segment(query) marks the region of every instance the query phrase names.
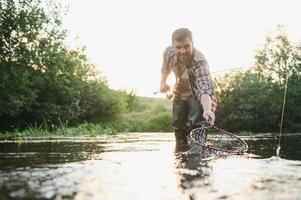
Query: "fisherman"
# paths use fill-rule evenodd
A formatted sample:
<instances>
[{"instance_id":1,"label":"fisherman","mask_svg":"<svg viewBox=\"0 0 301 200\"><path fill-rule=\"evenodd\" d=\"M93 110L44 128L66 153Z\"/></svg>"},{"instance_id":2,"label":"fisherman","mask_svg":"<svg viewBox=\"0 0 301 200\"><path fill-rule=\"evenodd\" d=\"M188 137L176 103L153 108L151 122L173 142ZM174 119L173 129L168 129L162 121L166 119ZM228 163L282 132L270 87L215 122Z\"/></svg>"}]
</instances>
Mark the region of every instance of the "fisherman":
<instances>
[{"instance_id":1,"label":"fisherman","mask_svg":"<svg viewBox=\"0 0 301 200\"><path fill-rule=\"evenodd\" d=\"M187 146L187 136L192 129L201 125L203 117L207 121L212 120L213 124L215 119L216 100L214 96L214 87L212 79L209 72L209 67L207 61L202 53L193 46L193 41L192 32L186 28L179 28L172 33L172 45L166 48L163 55L163 64L161 70L160 92L165 93L169 91L170 87L166 82L167 79L171 71L175 74L176 80L176 84L172 90L173 94L173 106L172 110L173 120L173 127L177 145Z\"/></svg>"}]
</instances>

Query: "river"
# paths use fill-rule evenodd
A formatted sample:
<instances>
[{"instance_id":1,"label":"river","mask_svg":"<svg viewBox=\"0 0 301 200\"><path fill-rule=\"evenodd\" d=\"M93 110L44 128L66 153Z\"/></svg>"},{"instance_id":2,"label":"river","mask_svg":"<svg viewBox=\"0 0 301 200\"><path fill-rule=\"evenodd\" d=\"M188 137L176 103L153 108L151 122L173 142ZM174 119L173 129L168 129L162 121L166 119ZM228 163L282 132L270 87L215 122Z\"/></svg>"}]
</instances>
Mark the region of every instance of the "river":
<instances>
[{"instance_id":1,"label":"river","mask_svg":"<svg viewBox=\"0 0 301 200\"><path fill-rule=\"evenodd\" d=\"M173 133L128 133L124 134L94 137L86 137L54 138L50 139L40 138L22 141L0 141L0 200L13 199L74 199L78 200L87 199L103 200L120 199L136 200L157 199L167 200L216 199L240 200L245 199L274 200L288 200L301 199L301 134L287 134L282 137L280 157L275 157L278 139L276 135L270 134L259 134L242 137L249 145L249 151L245 155L218 156L202 157L195 153L189 153L176 150Z\"/></svg>"}]
</instances>

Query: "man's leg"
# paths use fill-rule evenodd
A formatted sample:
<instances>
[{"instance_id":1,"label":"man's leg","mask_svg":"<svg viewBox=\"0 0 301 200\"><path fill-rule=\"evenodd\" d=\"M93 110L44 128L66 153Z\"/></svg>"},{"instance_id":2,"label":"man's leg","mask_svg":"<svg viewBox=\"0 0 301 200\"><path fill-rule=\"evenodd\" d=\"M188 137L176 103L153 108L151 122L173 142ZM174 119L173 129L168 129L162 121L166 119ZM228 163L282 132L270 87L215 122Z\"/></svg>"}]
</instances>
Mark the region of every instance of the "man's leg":
<instances>
[{"instance_id":1,"label":"man's leg","mask_svg":"<svg viewBox=\"0 0 301 200\"><path fill-rule=\"evenodd\" d=\"M197 101L191 96L188 100L188 121L189 131L193 129L202 125L203 117L202 118L203 113L203 109L201 103Z\"/></svg>"},{"instance_id":2,"label":"man's leg","mask_svg":"<svg viewBox=\"0 0 301 200\"><path fill-rule=\"evenodd\" d=\"M187 143L187 139L186 137L188 133L187 121L188 119L188 102L185 100L183 100L175 98L173 101L173 110L172 108L173 114L173 126L175 134L175 136L177 144L181 144L186 145Z\"/></svg>"}]
</instances>

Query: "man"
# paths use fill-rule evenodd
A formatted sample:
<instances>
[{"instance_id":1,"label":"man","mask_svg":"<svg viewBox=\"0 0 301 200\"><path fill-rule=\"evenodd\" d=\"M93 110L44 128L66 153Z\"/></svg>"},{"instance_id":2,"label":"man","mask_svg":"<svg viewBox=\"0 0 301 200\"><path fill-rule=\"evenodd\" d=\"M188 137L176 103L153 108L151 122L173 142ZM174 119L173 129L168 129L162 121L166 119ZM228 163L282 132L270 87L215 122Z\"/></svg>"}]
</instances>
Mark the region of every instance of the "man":
<instances>
[{"instance_id":1,"label":"man","mask_svg":"<svg viewBox=\"0 0 301 200\"><path fill-rule=\"evenodd\" d=\"M174 31L172 35L172 46L166 48L163 55L163 64L161 70L160 92L164 93L169 91L170 87L166 83L167 78L171 71L174 72L176 79L176 83L173 91L174 95L172 112L173 114L173 127L177 144L182 144L186 145L187 141L186 136L189 134L190 130L200 125L202 121L202 117L207 121L212 120L213 123L215 119L214 113L216 104L214 96L214 86L209 71L208 64L203 54L194 47L193 44L192 34L190 30L186 28L181 28Z\"/></svg>"}]
</instances>

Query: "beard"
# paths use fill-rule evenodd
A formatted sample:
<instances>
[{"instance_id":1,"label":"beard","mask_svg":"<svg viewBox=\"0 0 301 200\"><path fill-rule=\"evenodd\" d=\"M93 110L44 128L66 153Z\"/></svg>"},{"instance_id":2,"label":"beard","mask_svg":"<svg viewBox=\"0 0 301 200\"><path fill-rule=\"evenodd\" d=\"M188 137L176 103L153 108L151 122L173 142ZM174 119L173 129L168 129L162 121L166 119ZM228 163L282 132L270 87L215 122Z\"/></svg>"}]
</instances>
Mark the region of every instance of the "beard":
<instances>
[{"instance_id":1,"label":"beard","mask_svg":"<svg viewBox=\"0 0 301 200\"><path fill-rule=\"evenodd\" d=\"M181 54L183 55L178 55L177 58L180 63L188 63L191 58L191 56L187 54Z\"/></svg>"}]
</instances>

